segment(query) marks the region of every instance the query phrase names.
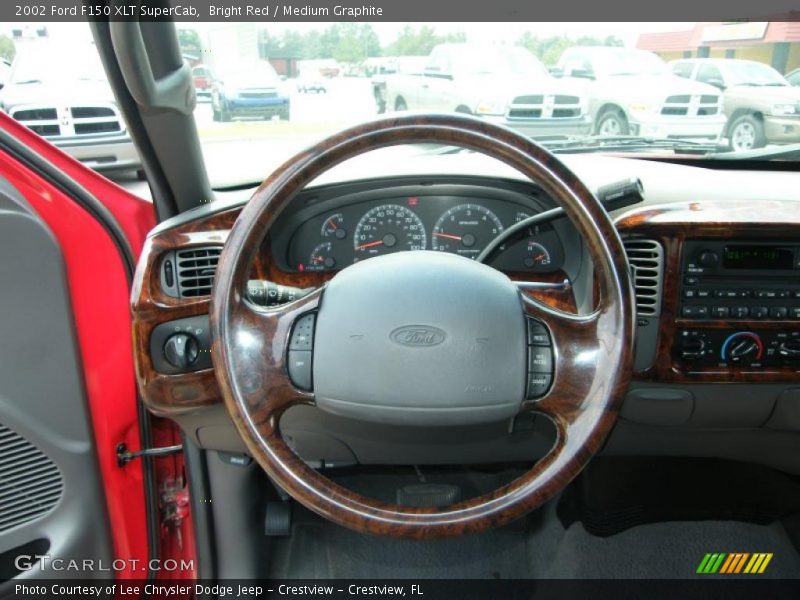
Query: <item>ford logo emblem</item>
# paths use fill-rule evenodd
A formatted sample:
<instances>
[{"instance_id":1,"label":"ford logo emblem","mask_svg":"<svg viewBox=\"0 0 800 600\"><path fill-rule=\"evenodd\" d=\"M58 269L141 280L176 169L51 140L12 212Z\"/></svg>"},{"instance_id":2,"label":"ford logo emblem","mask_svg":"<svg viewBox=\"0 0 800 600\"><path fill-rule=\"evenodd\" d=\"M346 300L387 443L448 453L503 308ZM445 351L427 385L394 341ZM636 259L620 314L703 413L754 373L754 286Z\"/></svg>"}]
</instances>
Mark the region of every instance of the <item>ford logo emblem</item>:
<instances>
[{"instance_id":1,"label":"ford logo emblem","mask_svg":"<svg viewBox=\"0 0 800 600\"><path fill-rule=\"evenodd\" d=\"M446 338L446 333L442 330L432 326L416 325L410 325L397 328L390 333L390 339L396 343L407 346L418 347L426 347L435 346L443 343Z\"/></svg>"}]
</instances>

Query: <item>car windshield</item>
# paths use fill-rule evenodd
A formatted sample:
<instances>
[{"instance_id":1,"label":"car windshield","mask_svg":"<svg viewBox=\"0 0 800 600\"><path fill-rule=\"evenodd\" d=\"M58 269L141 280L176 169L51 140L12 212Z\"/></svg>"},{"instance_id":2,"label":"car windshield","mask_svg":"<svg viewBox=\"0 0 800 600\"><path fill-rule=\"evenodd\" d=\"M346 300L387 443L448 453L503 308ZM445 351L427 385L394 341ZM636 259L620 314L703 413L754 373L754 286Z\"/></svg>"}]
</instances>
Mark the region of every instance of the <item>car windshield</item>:
<instances>
[{"instance_id":1,"label":"car windshield","mask_svg":"<svg viewBox=\"0 0 800 600\"><path fill-rule=\"evenodd\" d=\"M596 68L599 76L628 76L663 75L668 72L665 62L654 53L623 49L603 49L595 52L596 58Z\"/></svg>"},{"instance_id":2,"label":"car windshield","mask_svg":"<svg viewBox=\"0 0 800 600\"><path fill-rule=\"evenodd\" d=\"M96 48L87 39L79 43L54 43L35 41L20 42L9 76L9 84L19 84L86 81L102 82L106 80Z\"/></svg>"},{"instance_id":3,"label":"car windshield","mask_svg":"<svg viewBox=\"0 0 800 600\"><path fill-rule=\"evenodd\" d=\"M754 62L747 62L731 61L727 66L733 85L762 86L787 86L789 82L772 67L762 64Z\"/></svg>"},{"instance_id":4,"label":"car windshield","mask_svg":"<svg viewBox=\"0 0 800 600\"><path fill-rule=\"evenodd\" d=\"M497 76L517 76L540 77L549 75L546 68L530 51L525 48L513 46L482 46L471 47L466 44L462 46L455 46L454 59L454 71L465 74Z\"/></svg>"},{"instance_id":5,"label":"car windshield","mask_svg":"<svg viewBox=\"0 0 800 600\"><path fill-rule=\"evenodd\" d=\"M766 159L793 161L792 144L800 144L800 99L795 88L785 87L778 99L775 90L786 85L784 76L800 68L800 37L792 23L693 23L627 22L585 23L491 22L481 23L236 21L196 22L178 20L175 24L180 51L193 76L196 100L193 114L209 177L214 188L247 187L261 180L291 156L337 131L381 116L405 112L464 113L513 130L558 153L623 153L627 156L690 156L709 160L751 158L755 152ZM66 93L79 96L93 87L80 82L106 78L86 22L48 24L46 28L23 23L0 38L0 57L15 59L11 74L0 94L0 105L9 114L33 115L17 107L26 104L40 106L46 83L55 83ZM422 145L392 151L403 157L424 156L449 150ZM729 78L749 87L747 99L732 101ZM670 76L675 61L695 65L682 77ZM73 100L90 106L91 96ZM52 138L54 128L38 128Z\"/></svg>"}]
</instances>

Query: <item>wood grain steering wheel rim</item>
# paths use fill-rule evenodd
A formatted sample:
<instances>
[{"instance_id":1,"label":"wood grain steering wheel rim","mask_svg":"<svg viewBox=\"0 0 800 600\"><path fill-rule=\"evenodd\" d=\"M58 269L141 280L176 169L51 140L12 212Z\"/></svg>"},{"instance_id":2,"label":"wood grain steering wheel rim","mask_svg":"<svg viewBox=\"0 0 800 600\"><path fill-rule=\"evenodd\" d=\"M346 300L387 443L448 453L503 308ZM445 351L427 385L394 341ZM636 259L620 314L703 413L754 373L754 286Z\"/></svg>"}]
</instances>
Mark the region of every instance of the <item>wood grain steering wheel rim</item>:
<instances>
[{"instance_id":1,"label":"wood grain steering wheel rim","mask_svg":"<svg viewBox=\"0 0 800 600\"><path fill-rule=\"evenodd\" d=\"M458 535L503 525L542 505L565 487L598 451L613 426L630 377L633 362L634 302L623 245L610 219L593 194L559 160L526 137L481 120L457 115L405 115L377 120L341 132L296 155L278 169L258 188L232 228L218 265L211 306L212 358L225 403L248 449L272 479L297 501L329 520L358 531L391 536L422 539ZM555 374L551 390L541 400L520 402L520 411L544 412L556 425L557 440L550 452L525 474L493 492L443 508L414 508L383 503L346 490L311 468L293 452L281 436L278 424L283 411L296 404L314 404L314 394L296 389L287 375L286 360L289 334L296 317L319 307L324 288L294 302L269 311L252 306L243 296L253 259L276 219L308 182L340 162L377 148L410 143L439 143L468 148L501 160L536 182L562 207L584 239L593 263L599 304L590 315L571 315L530 300L522 301L524 313L547 323L553 339Z\"/></svg>"}]
</instances>

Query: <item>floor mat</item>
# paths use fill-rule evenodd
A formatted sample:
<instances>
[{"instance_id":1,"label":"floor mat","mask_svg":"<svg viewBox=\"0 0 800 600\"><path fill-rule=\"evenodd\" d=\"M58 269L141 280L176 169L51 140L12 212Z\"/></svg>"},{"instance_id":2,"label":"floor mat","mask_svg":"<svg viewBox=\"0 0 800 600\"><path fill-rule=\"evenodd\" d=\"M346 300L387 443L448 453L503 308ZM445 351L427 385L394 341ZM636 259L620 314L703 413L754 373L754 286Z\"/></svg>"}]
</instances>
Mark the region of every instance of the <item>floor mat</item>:
<instances>
[{"instance_id":1,"label":"floor mat","mask_svg":"<svg viewBox=\"0 0 800 600\"><path fill-rule=\"evenodd\" d=\"M527 536L524 527L515 525L480 534L448 539L427 541L399 540L355 533L335 525L319 521L316 517L305 515L295 520L291 537L276 544L270 577L279 578L444 578L500 579L520 577L528 570L530 562L526 547Z\"/></svg>"}]
</instances>

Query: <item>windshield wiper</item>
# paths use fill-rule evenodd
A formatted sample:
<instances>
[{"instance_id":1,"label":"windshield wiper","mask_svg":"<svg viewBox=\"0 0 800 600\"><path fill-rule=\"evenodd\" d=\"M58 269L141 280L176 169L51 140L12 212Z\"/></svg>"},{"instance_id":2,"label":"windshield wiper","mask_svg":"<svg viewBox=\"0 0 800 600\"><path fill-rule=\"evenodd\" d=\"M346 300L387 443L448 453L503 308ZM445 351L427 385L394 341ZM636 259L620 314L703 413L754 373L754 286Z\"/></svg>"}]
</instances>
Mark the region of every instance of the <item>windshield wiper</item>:
<instances>
[{"instance_id":1,"label":"windshield wiper","mask_svg":"<svg viewBox=\"0 0 800 600\"><path fill-rule=\"evenodd\" d=\"M723 151L709 154L709 158L716 160L788 160L796 161L800 159L800 143L794 143L794 144L778 145L769 146L762 148L748 150L734 151Z\"/></svg>"},{"instance_id":2,"label":"windshield wiper","mask_svg":"<svg viewBox=\"0 0 800 600\"><path fill-rule=\"evenodd\" d=\"M27 79L29 80L16 81L15 84L19 85L28 84L41 83L43 82L39 79Z\"/></svg>"},{"instance_id":3,"label":"windshield wiper","mask_svg":"<svg viewBox=\"0 0 800 600\"><path fill-rule=\"evenodd\" d=\"M560 139L533 139L554 153L585 153L601 151L632 151L644 149L652 150L657 149L666 149L683 154L707 154L715 152L719 149L716 141L701 141L678 138L659 138L629 135L621 135L617 136L577 136Z\"/></svg>"}]
</instances>

